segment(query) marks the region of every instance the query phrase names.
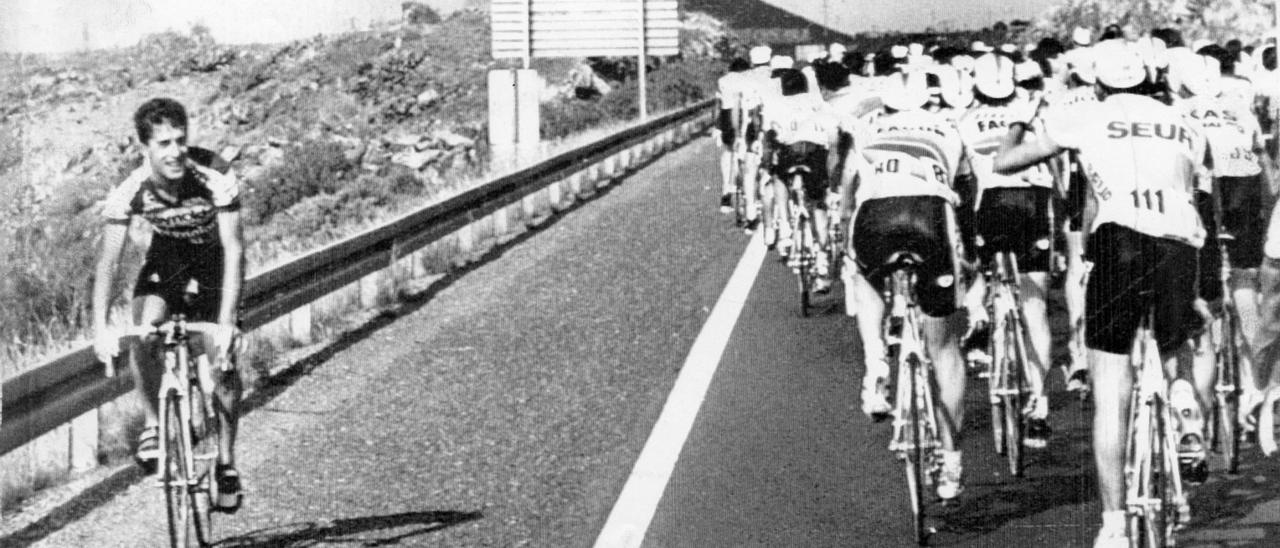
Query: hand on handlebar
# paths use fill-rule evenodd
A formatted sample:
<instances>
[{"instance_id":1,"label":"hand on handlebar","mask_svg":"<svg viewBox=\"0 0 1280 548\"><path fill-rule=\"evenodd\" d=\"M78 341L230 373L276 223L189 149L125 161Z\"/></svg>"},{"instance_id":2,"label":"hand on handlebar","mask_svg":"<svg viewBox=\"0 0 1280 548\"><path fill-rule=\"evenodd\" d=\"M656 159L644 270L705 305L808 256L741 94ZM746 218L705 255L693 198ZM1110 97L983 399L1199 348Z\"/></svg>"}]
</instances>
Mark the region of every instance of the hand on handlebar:
<instances>
[{"instance_id":1,"label":"hand on handlebar","mask_svg":"<svg viewBox=\"0 0 1280 548\"><path fill-rule=\"evenodd\" d=\"M114 362L114 358L119 355L119 334L110 329L104 329L98 331L95 336L94 343L94 352L99 362L103 363L104 367L104 375L109 378L115 377L116 369Z\"/></svg>"}]
</instances>

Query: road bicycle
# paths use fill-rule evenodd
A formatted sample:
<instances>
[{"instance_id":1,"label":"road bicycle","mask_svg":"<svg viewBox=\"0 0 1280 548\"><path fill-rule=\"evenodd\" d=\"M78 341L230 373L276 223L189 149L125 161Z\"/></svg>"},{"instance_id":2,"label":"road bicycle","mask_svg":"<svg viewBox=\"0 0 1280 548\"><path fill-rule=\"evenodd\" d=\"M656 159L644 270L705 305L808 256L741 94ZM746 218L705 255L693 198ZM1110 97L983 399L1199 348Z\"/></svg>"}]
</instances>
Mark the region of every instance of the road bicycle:
<instances>
[{"instance_id":1,"label":"road bicycle","mask_svg":"<svg viewBox=\"0 0 1280 548\"><path fill-rule=\"evenodd\" d=\"M893 434L889 448L903 464L907 479L915 539L919 545L925 545L931 533L925 524L925 495L934 483L941 468L941 443L935 405L935 391L931 361L927 355L922 324L913 289L922 259L914 254L898 253L888 262L890 274L886 278L886 300L890 308L882 327L889 361L897 367L893 420Z\"/></svg>"},{"instance_id":2,"label":"road bicycle","mask_svg":"<svg viewBox=\"0 0 1280 548\"><path fill-rule=\"evenodd\" d=\"M1183 489L1174 416L1168 402L1168 380L1153 333L1153 313L1149 312L1135 335L1130 357L1135 382L1130 399L1129 424L1126 440L1124 468L1126 521L1130 546L1155 548L1175 545L1174 531L1190 521L1190 507Z\"/></svg>"},{"instance_id":3,"label":"road bicycle","mask_svg":"<svg viewBox=\"0 0 1280 548\"><path fill-rule=\"evenodd\" d=\"M1243 352L1245 345L1237 307L1231 285L1231 265L1227 244L1235 238L1224 231L1221 193L1215 191L1213 202L1217 224L1218 247L1222 263L1219 273L1223 302L1221 314L1211 324L1210 333L1215 355L1215 380L1210 437L1211 446L1225 461L1229 474L1238 473L1240 447L1244 434L1239 415L1242 393L1240 370Z\"/></svg>"},{"instance_id":4,"label":"road bicycle","mask_svg":"<svg viewBox=\"0 0 1280 548\"><path fill-rule=\"evenodd\" d=\"M1024 410L1030 401L1031 391L1027 381L1030 366L1027 329L1019 291L1020 281L1016 254L1004 251L994 253L987 273L988 283L986 306L991 321L988 352L991 359L988 375L988 388L994 446L997 453L1005 456L1011 475L1022 476L1024 462L1023 445L1026 429Z\"/></svg>"},{"instance_id":5,"label":"road bicycle","mask_svg":"<svg viewBox=\"0 0 1280 548\"><path fill-rule=\"evenodd\" d=\"M205 352L193 352L193 343L203 334L213 334L224 327L206 322L187 322L183 314L175 314L150 326L139 326L125 334L158 341L162 349L164 367L159 390L159 457L156 465L157 485L164 490L170 545L175 547L208 546L213 542L212 510L218 498L218 483L214 476L220 445L219 415L216 410L214 368Z\"/></svg>"},{"instance_id":6,"label":"road bicycle","mask_svg":"<svg viewBox=\"0 0 1280 548\"><path fill-rule=\"evenodd\" d=\"M799 294L799 308L801 316L805 317L809 316L811 305L811 295L817 275L818 249L813 219L808 209L804 204L804 175L810 172L806 166L793 166L787 170L785 179L788 183L788 200L789 222L793 236L793 243L788 255L788 264L797 275Z\"/></svg>"}]
</instances>

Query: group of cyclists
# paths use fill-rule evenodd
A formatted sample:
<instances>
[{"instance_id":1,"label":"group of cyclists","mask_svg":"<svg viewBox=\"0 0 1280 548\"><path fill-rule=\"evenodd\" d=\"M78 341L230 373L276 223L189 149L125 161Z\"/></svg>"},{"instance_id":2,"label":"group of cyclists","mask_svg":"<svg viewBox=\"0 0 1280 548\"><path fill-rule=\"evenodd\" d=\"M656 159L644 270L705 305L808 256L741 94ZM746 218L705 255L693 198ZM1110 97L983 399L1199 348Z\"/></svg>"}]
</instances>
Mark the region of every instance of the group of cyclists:
<instances>
[{"instance_id":1,"label":"group of cyclists","mask_svg":"<svg viewBox=\"0 0 1280 548\"><path fill-rule=\"evenodd\" d=\"M1112 25L1098 33L1079 27L1067 39L1046 38L1025 46L911 44L864 55L831 43L826 57L800 63L761 44L732 62L718 86L722 212L743 204L746 233L762 232L764 243L784 258L795 252L788 203L806 208L814 220L818 252L815 292L826 292L834 281L827 256L842 255L847 314L854 315L865 358L860 407L878 420L891 413L890 368L882 333L885 314L884 271L891 259L906 252L919 259L914 290L937 386L942 465L935 484L939 499L955 500L963 490L960 438L968 369L983 356L965 351L988 323L983 268L997 251L1015 255L1030 359L1024 446L1043 449L1051 435L1045 380L1052 368L1048 295L1052 277L1061 276L1071 329L1064 372L1069 389L1092 395L1092 443L1103 515L1094 546L1126 546L1123 458L1132 379L1129 360L1136 329L1150 316L1169 378L1168 398L1177 418L1177 444L1182 463L1203 463L1208 449L1206 416L1212 406L1216 367L1207 325L1224 314L1223 298L1233 299L1247 359L1241 370L1241 421L1256 421L1266 394L1278 383L1262 350L1273 342L1274 296L1265 291L1280 272L1280 217L1271 212L1275 125L1279 103L1274 41L1247 48L1240 43L1185 42L1179 30ZM802 199L787 200L796 173L803 179ZM1223 290L1224 265L1229 265L1229 296Z\"/></svg>"}]
</instances>

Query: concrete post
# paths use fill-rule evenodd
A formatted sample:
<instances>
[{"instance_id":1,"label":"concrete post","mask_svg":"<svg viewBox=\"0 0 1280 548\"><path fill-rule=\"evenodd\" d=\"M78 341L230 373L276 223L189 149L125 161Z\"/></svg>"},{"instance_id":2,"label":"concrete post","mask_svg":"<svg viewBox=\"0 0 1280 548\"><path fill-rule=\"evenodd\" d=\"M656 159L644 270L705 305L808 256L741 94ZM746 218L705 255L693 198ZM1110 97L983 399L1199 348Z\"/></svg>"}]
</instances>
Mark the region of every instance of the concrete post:
<instances>
[{"instance_id":1,"label":"concrete post","mask_svg":"<svg viewBox=\"0 0 1280 548\"><path fill-rule=\"evenodd\" d=\"M516 97L516 72L512 70L493 70L488 73L488 130L491 149L491 167L499 170L514 165L515 157L515 145L517 136Z\"/></svg>"},{"instance_id":2,"label":"concrete post","mask_svg":"<svg viewBox=\"0 0 1280 548\"><path fill-rule=\"evenodd\" d=\"M364 276L360 281L360 305L362 309L370 309L376 307L378 303L381 283L381 279L385 270L379 270Z\"/></svg>"},{"instance_id":3,"label":"concrete post","mask_svg":"<svg viewBox=\"0 0 1280 548\"><path fill-rule=\"evenodd\" d=\"M98 411L94 409L72 420L71 425L70 454L69 463L70 469L74 472L82 472L95 468L98 463L97 455L98 449L99 432Z\"/></svg>"},{"instance_id":4,"label":"concrete post","mask_svg":"<svg viewBox=\"0 0 1280 548\"><path fill-rule=\"evenodd\" d=\"M312 341L312 310L311 304L307 304L291 311L288 316L288 320L289 336L294 342L304 344L310 344Z\"/></svg>"},{"instance_id":5,"label":"concrete post","mask_svg":"<svg viewBox=\"0 0 1280 548\"><path fill-rule=\"evenodd\" d=\"M516 97L516 142L526 146L540 141L540 103L541 87L536 70L524 69L515 71Z\"/></svg>"}]
</instances>

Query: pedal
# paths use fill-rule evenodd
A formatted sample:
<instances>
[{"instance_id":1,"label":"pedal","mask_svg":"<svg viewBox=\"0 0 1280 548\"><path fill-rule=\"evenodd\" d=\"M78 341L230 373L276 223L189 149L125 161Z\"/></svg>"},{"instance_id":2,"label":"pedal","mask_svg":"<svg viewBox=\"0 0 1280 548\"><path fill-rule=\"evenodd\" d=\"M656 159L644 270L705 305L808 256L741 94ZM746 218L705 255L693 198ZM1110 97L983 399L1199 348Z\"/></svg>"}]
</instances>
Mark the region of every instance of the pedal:
<instances>
[{"instance_id":1,"label":"pedal","mask_svg":"<svg viewBox=\"0 0 1280 548\"><path fill-rule=\"evenodd\" d=\"M1184 482L1192 484L1203 484L1208 478L1209 471L1205 455L1201 452L1186 454L1179 454L1179 465L1181 478Z\"/></svg>"}]
</instances>

